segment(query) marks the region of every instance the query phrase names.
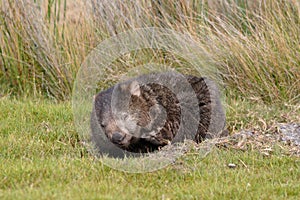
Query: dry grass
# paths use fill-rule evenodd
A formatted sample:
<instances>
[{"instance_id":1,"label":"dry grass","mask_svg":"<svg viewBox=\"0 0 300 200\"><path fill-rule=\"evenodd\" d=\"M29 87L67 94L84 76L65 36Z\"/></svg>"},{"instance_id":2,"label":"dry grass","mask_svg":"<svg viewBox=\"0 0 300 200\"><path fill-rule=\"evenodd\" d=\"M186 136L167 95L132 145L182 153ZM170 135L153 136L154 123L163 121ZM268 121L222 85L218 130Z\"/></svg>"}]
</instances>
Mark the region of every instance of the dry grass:
<instances>
[{"instance_id":1,"label":"dry grass","mask_svg":"<svg viewBox=\"0 0 300 200\"><path fill-rule=\"evenodd\" d=\"M100 41L130 29L153 26L172 29L182 33L190 34L207 53L209 59L213 61L220 71L229 91L234 91L228 95L241 95L245 97L269 103L282 101L299 104L300 84L300 72L299 68L300 58L300 6L297 0L282 0L278 1L266 0L247 1L243 0L235 1L231 0L211 1L200 0L192 1L182 0L174 2L170 0L152 1L130 1L89 0L85 7L82 1L53 0L51 4L46 0L40 5L29 0L5 1L1 2L0 24L1 24L0 51L0 83L5 93L10 92L21 95L47 96L57 99L69 99L75 74L86 56ZM119 71L109 70L109 75L119 77ZM186 68L190 66L182 65ZM153 58L148 55L149 59Z\"/></svg>"}]
</instances>

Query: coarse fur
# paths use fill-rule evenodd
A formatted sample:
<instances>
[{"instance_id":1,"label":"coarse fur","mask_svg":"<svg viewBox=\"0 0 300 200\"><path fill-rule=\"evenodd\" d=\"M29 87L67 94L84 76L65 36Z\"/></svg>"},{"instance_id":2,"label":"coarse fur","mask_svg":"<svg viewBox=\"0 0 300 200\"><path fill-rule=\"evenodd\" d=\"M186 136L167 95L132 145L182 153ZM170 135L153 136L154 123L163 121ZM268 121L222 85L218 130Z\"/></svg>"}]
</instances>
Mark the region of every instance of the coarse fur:
<instances>
[{"instance_id":1,"label":"coarse fur","mask_svg":"<svg viewBox=\"0 0 300 200\"><path fill-rule=\"evenodd\" d=\"M171 73L167 72L141 76L118 84L108 89L97 94L94 99L93 109L91 117L91 139L99 152L103 151L111 155L120 154L120 149L130 152L139 153L152 152L176 140L176 135L180 129L180 126L188 123L182 119L182 109L183 103L177 98L185 99L189 99L189 94L183 92L179 94L175 94L166 86L158 82L143 83L142 80L150 76L159 79L163 78L168 79L177 87L179 91L184 91L183 84L178 81L178 77ZM191 87L196 97L196 104L200 117L197 121L197 130L193 133L184 132L184 135L192 134L192 139L198 143L202 141L206 138L210 138L216 135L227 133L223 130L225 125L225 116L220 99L219 92L215 84L209 79L188 75L183 76ZM213 125L216 127L211 127L212 113L219 115L212 120L220 120ZM177 138L178 142L185 138ZM103 141L103 132L106 137ZM187 100L186 105L190 101Z\"/></svg>"}]
</instances>

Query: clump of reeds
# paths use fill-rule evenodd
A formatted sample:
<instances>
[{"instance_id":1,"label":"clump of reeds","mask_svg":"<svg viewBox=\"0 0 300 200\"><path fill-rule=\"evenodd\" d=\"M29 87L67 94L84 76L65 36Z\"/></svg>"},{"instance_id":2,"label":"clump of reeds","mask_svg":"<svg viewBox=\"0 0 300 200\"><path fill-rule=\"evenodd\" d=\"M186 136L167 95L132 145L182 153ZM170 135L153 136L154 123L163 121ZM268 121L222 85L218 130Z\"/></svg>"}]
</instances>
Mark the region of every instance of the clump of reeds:
<instances>
[{"instance_id":1,"label":"clump of reeds","mask_svg":"<svg viewBox=\"0 0 300 200\"><path fill-rule=\"evenodd\" d=\"M298 1L294 0L256 0L252 1L240 0L223 0L219 1L197 0L192 1L186 0L173 1L169 0L146 1L118 0L114 1L106 0L93 0L87 1L87 6L76 6L80 1L75 0L73 4L64 0L45 1L39 4L29 0L17 0L15 1L2 1L0 19L1 32L0 43L1 50L0 55L0 84L8 90L16 94L26 94L43 95L59 99L69 99L72 89L72 85L77 71L87 54L100 42L104 39L131 29L155 26L170 29L190 35L197 41L220 71L229 91L233 91L232 94L269 103L285 101L299 103L300 95L300 6ZM118 71L110 71L114 76L118 76ZM156 56L148 55L152 58Z\"/></svg>"}]
</instances>

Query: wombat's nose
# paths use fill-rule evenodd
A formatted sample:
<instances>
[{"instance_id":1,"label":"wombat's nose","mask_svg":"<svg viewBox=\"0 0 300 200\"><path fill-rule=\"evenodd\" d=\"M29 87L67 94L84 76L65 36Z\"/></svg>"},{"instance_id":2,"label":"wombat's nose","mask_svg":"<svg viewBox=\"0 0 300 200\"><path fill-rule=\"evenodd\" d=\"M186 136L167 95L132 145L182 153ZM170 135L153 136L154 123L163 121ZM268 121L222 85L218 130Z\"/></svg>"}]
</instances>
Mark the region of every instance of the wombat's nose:
<instances>
[{"instance_id":1,"label":"wombat's nose","mask_svg":"<svg viewBox=\"0 0 300 200\"><path fill-rule=\"evenodd\" d=\"M119 143L124 139L125 135L120 134L122 133L116 132L112 134L112 142L117 143Z\"/></svg>"}]
</instances>

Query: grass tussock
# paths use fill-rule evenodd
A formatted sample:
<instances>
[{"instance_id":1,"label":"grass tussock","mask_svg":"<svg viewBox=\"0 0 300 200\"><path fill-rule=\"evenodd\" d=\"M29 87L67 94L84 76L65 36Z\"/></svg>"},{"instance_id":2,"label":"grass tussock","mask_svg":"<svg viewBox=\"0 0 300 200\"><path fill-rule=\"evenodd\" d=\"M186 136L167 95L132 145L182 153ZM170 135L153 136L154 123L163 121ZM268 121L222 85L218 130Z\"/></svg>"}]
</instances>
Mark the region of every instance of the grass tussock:
<instances>
[{"instance_id":1,"label":"grass tussock","mask_svg":"<svg viewBox=\"0 0 300 200\"><path fill-rule=\"evenodd\" d=\"M131 29L154 26L171 29L191 35L206 52L208 56L218 68L221 73L230 94L237 95L267 103L280 102L299 103L300 85L300 6L298 1L292 0L285 1L259 0L252 1L240 0L205 1L201 0L189 1L185 0L175 1L168 0L152 1L139 0L111 1L89 0L86 5L78 1L55 0L42 3L28 0L5 1L1 2L0 25L1 29L0 46L0 82L3 94L9 92L20 95L48 96L57 99L69 99L72 90L72 86L76 73L87 54L101 41L117 34ZM119 72L112 69L108 72L113 76L118 77ZM148 55L150 61L153 55Z\"/></svg>"}]
</instances>

